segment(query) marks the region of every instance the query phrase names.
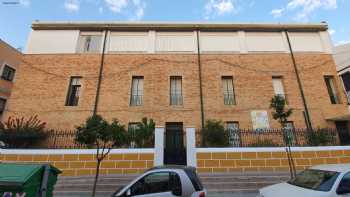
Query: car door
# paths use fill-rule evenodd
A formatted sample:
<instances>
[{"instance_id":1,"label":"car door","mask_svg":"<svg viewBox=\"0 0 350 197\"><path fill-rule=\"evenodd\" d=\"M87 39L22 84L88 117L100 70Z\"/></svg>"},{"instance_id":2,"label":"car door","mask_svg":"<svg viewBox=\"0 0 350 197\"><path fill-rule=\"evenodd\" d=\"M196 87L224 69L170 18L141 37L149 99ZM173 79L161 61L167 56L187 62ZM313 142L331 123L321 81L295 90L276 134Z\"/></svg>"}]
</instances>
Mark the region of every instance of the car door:
<instances>
[{"instance_id":1,"label":"car door","mask_svg":"<svg viewBox=\"0 0 350 197\"><path fill-rule=\"evenodd\" d=\"M336 191L337 196L346 197L350 197L350 172L346 173L342 178L341 181L340 181Z\"/></svg>"},{"instance_id":2,"label":"car door","mask_svg":"<svg viewBox=\"0 0 350 197\"><path fill-rule=\"evenodd\" d=\"M182 191L180 178L179 177L175 172L166 172L162 171L164 172L157 172L151 173L145 176L136 182L126 191L126 195L124 196L146 197L170 197L181 196Z\"/></svg>"}]
</instances>

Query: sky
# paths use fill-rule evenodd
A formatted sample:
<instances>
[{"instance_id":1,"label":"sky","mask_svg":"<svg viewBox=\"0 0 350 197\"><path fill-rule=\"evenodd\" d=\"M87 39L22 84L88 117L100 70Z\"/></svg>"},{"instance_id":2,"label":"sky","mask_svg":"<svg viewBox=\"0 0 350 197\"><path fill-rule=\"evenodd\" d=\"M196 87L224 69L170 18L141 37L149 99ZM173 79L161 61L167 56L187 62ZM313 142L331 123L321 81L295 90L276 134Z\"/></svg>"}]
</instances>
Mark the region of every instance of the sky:
<instances>
[{"instance_id":1,"label":"sky","mask_svg":"<svg viewBox=\"0 0 350 197\"><path fill-rule=\"evenodd\" d=\"M199 22L266 23L317 23L325 20L329 25L329 29L334 45L344 44L350 42L350 0L0 0L0 38L16 48L20 48L24 51L30 30L31 23L36 20L43 21L156 21Z\"/></svg>"}]
</instances>

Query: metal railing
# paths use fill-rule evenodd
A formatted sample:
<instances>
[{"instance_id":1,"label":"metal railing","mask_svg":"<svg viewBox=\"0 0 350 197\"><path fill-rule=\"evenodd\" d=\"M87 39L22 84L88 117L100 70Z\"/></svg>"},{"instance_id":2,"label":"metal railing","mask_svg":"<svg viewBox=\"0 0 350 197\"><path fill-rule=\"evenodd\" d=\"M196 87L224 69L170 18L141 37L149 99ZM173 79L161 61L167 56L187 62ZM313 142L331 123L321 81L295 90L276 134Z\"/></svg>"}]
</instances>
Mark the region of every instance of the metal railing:
<instances>
[{"instance_id":1,"label":"metal railing","mask_svg":"<svg viewBox=\"0 0 350 197\"><path fill-rule=\"evenodd\" d=\"M143 96L141 95L133 95L131 96L130 105L133 106L139 106L143 105Z\"/></svg>"},{"instance_id":2,"label":"metal railing","mask_svg":"<svg viewBox=\"0 0 350 197\"><path fill-rule=\"evenodd\" d=\"M183 103L183 99L181 94L170 94L170 105L182 105Z\"/></svg>"},{"instance_id":3,"label":"metal railing","mask_svg":"<svg viewBox=\"0 0 350 197\"><path fill-rule=\"evenodd\" d=\"M231 130L227 130L229 138L230 147L284 147L286 144L286 130L278 129L252 130L254 129L235 129ZM330 128L325 128L323 129L308 130L306 129L289 129L288 134L290 137L292 146L336 146L341 145L337 130ZM75 142L75 131L47 131L44 139L43 138L36 143L24 148L38 148L42 149L46 148L53 149L71 149L94 148L82 145ZM14 146L7 146L7 148L19 148ZM124 148L134 148L130 146L121 147ZM16 136L10 140L16 140ZM121 148L120 146L115 148Z\"/></svg>"},{"instance_id":4,"label":"metal railing","mask_svg":"<svg viewBox=\"0 0 350 197\"><path fill-rule=\"evenodd\" d=\"M233 93L224 93L224 104L227 105L233 105L235 104L235 100L234 95Z\"/></svg>"},{"instance_id":5,"label":"metal railing","mask_svg":"<svg viewBox=\"0 0 350 197\"><path fill-rule=\"evenodd\" d=\"M302 128L303 129L267 129L261 130L245 129L229 130L228 132L229 139L229 143L231 147L282 147L286 145L286 135L290 136L289 137L290 143L293 146L335 146L340 145L340 142L337 130L336 129L328 128L310 130Z\"/></svg>"}]
</instances>

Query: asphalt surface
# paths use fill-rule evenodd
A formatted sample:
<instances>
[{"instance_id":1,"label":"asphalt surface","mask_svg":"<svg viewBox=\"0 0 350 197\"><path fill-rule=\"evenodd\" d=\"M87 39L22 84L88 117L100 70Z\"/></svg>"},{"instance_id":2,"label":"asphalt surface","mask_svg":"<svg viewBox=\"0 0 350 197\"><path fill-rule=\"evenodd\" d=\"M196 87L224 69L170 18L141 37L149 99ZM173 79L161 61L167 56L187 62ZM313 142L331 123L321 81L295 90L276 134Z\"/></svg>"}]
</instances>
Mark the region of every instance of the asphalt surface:
<instances>
[{"instance_id":1,"label":"asphalt surface","mask_svg":"<svg viewBox=\"0 0 350 197\"><path fill-rule=\"evenodd\" d=\"M256 197L258 193L256 192L236 192L232 193L228 192L216 192L214 193L208 193L208 197Z\"/></svg>"}]
</instances>

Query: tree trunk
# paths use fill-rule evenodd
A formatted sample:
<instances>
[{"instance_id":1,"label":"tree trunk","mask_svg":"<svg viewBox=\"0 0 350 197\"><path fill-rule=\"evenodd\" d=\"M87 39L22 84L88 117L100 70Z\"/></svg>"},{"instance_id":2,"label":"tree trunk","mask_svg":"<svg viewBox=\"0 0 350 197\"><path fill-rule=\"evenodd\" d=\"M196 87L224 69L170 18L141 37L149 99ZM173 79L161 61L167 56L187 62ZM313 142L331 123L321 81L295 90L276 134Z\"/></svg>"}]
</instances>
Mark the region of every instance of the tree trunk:
<instances>
[{"instance_id":1,"label":"tree trunk","mask_svg":"<svg viewBox=\"0 0 350 197\"><path fill-rule=\"evenodd\" d=\"M101 162L103 160L98 159L97 161L96 172L94 182L92 194L92 197L95 197L97 183L99 175L99 171Z\"/></svg>"}]
</instances>

